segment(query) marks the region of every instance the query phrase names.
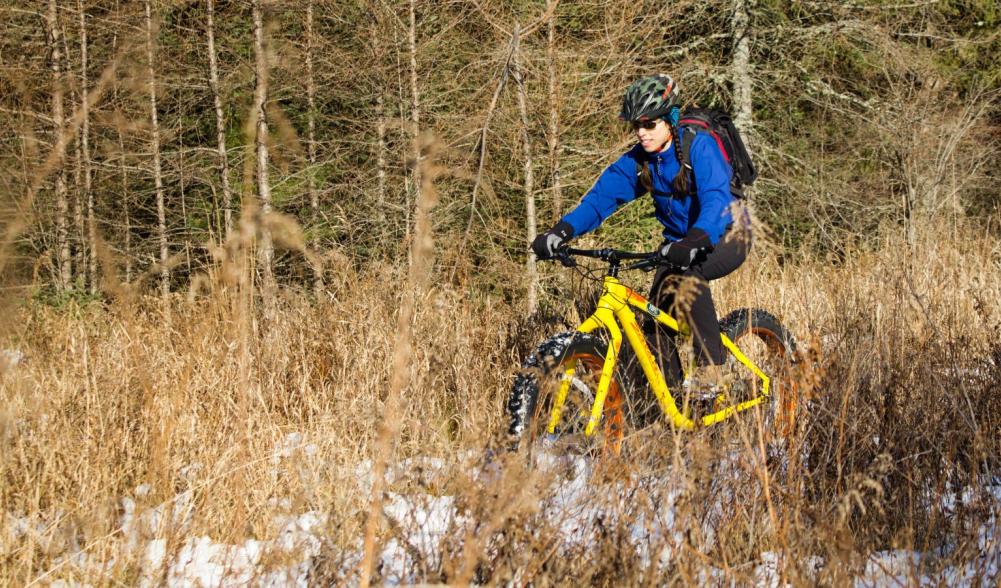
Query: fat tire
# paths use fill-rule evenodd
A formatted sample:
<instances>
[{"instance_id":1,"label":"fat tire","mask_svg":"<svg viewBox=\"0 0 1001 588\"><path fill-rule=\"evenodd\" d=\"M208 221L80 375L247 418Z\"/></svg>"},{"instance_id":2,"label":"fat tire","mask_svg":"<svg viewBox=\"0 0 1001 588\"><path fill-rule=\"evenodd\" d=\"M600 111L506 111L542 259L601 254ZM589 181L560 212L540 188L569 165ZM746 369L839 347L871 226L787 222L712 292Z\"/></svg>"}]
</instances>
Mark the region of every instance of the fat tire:
<instances>
[{"instance_id":1,"label":"fat tire","mask_svg":"<svg viewBox=\"0 0 1001 588\"><path fill-rule=\"evenodd\" d=\"M765 310L754 308L743 308L731 312L720 321L720 331L733 341L742 336L746 335L748 330L753 331L757 329L768 332L774 335L774 341L782 345L782 353L794 363L797 358L796 343L792 335L775 316Z\"/></svg>"}]
</instances>

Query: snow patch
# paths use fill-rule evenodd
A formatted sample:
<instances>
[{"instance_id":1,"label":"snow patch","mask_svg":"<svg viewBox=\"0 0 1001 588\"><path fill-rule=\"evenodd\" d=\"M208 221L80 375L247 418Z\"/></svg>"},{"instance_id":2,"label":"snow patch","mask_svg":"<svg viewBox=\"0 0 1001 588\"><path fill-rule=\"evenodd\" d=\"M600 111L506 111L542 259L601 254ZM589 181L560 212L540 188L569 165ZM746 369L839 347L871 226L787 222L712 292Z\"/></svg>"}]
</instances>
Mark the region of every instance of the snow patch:
<instances>
[{"instance_id":1,"label":"snow patch","mask_svg":"<svg viewBox=\"0 0 1001 588\"><path fill-rule=\"evenodd\" d=\"M311 511L297 517L278 517L275 522L281 527L277 539L266 541L249 539L237 545L215 542L208 536L187 539L174 557L168 560L166 539L155 539L147 543L142 559L143 586L165 585L179 588L196 587L209 588L247 585L251 583L258 586L308 586L311 561L319 552L321 545L320 537L327 523L326 515ZM276 567L263 565L264 557L280 555L279 560L290 563Z\"/></svg>"},{"instance_id":2,"label":"snow patch","mask_svg":"<svg viewBox=\"0 0 1001 588\"><path fill-rule=\"evenodd\" d=\"M26 358L25 354L19 350L15 349L0 349L0 375L8 370L17 366L23 362Z\"/></svg>"}]
</instances>

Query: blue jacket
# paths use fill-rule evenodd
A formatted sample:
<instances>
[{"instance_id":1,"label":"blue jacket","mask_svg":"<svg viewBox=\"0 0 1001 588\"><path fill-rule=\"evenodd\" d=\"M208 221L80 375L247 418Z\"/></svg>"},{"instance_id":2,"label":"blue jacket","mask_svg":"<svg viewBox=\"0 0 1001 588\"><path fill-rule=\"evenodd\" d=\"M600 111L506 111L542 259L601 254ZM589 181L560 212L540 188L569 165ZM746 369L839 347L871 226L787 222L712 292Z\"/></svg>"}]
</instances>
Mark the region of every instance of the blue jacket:
<instances>
[{"instance_id":1,"label":"blue jacket","mask_svg":"<svg viewBox=\"0 0 1001 588\"><path fill-rule=\"evenodd\" d=\"M675 197L670 184L680 167L674 152L676 141L665 151L648 155L654 191L654 201L657 219L664 225L663 236L672 241L682 239L692 227L704 230L714 246L718 243L726 229L733 221L730 209L735 197L730 192L731 167L725 160L714 138L709 134L699 132L693 140L690 151L690 160L694 171L697 195ZM645 192L637 178L637 159L642 157L643 149L638 143L604 171L594 186L584 197L579 205L562 219L573 227L575 236L594 230L620 206L633 200Z\"/></svg>"}]
</instances>

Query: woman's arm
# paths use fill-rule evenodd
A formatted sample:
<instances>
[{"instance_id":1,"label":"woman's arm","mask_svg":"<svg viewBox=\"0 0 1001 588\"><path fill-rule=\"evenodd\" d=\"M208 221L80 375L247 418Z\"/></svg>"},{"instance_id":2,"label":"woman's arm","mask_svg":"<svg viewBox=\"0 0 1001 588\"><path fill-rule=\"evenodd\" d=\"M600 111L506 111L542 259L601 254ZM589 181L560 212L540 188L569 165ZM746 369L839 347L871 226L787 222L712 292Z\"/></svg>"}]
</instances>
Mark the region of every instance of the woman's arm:
<instances>
[{"instance_id":1,"label":"woman's arm","mask_svg":"<svg viewBox=\"0 0 1001 588\"><path fill-rule=\"evenodd\" d=\"M590 191L585 195L579 205L561 219L573 227L575 237L594 230L620 206L633 200L638 196L638 181L636 176L637 164L632 150L621 157L604 171Z\"/></svg>"}]
</instances>

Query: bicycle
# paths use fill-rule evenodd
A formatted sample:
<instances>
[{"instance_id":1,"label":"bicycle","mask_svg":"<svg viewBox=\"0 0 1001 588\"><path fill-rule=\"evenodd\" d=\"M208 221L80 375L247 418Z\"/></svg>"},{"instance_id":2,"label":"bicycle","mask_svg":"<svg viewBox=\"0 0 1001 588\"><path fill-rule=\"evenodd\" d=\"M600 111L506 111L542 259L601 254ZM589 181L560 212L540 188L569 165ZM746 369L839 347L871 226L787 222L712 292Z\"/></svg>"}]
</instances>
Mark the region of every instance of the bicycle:
<instances>
[{"instance_id":1,"label":"bicycle","mask_svg":"<svg viewBox=\"0 0 1001 588\"><path fill-rule=\"evenodd\" d=\"M509 435L516 446L541 440L550 446L565 438L592 440L601 423L604 451L619 454L624 436L625 418L622 374L615 376L624 334L662 413L677 430L691 431L719 424L770 401L766 422L777 436L787 436L795 425L796 389L790 372L797 359L795 339L772 314L760 309L738 309L720 320L721 338L732 370L740 363L744 379L706 399L689 390L679 404L637 321L636 309L667 328L670 334L683 340L692 338L687 326L618 280L621 271L653 269L663 262L653 253L640 253L611 249L588 250L565 247L556 257L566 266L576 266L575 257L589 257L608 263L595 311L573 331L557 334L544 341L524 362L508 396ZM766 352L760 367L736 343L749 335L764 343ZM682 362L673 362L681 372L671 375L675 390L688 374ZM701 414L695 409L706 403ZM623 261L635 262L623 267Z\"/></svg>"}]
</instances>

